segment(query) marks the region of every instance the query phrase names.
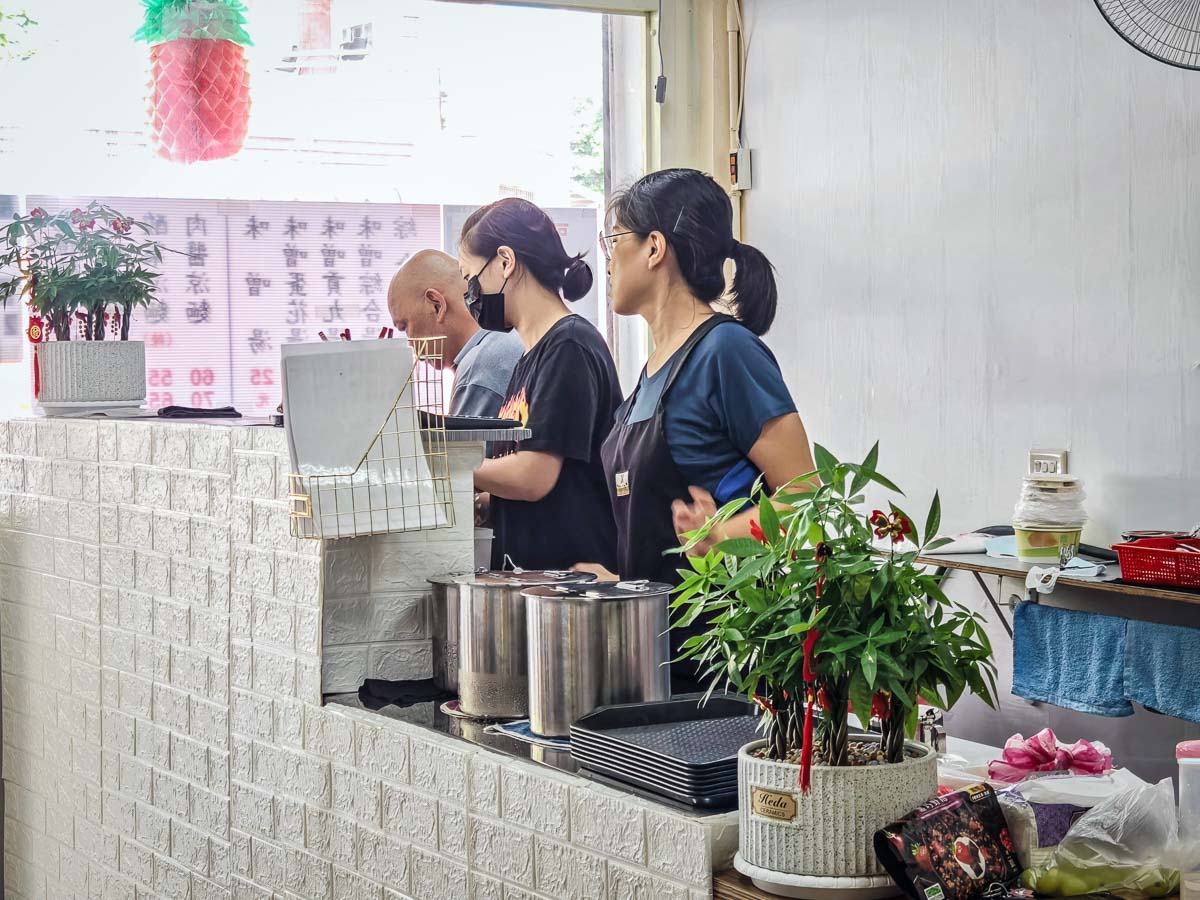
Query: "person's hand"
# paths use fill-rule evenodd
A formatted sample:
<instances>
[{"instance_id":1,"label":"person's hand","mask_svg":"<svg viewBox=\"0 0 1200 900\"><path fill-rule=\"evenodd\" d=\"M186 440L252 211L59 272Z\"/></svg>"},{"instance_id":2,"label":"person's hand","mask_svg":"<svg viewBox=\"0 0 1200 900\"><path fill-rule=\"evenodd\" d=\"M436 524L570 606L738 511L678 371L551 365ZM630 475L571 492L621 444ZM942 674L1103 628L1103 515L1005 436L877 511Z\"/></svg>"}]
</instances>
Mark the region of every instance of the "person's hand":
<instances>
[{"instance_id":1,"label":"person's hand","mask_svg":"<svg viewBox=\"0 0 1200 900\"><path fill-rule=\"evenodd\" d=\"M474 524L478 527L485 527L488 523L490 512L490 494L485 492L480 492L475 494L474 507Z\"/></svg>"},{"instance_id":2,"label":"person's hand","mask_svg":"<svg viewBox=\"0 0 1200 900\"><path fill-rule=\"evenodd\" d=\"M571 567L571 571L582 573L592 574L596 576L598 582L616 582L620 580L619 576L609 570L601 564L591 563L577 563Z\"/></svg>"},{"instance_id":3,"label":"person's hand","mask_svg":"<svg viewBox=\"0 0 1200 900\"><path fill-rule=\"evenodd\" d=\"M693 501L677 500L672 503L673 524L680 543L685 545L690 541L686 535L703 527L717 513L716 504L711 494L704 489L693 486L688 489ZM720 525L714 525L707 537L700 541L688 551L689 555L700 556L706 554L711 547L721 542L723 529Z\"/></svg>"}]
</instances>

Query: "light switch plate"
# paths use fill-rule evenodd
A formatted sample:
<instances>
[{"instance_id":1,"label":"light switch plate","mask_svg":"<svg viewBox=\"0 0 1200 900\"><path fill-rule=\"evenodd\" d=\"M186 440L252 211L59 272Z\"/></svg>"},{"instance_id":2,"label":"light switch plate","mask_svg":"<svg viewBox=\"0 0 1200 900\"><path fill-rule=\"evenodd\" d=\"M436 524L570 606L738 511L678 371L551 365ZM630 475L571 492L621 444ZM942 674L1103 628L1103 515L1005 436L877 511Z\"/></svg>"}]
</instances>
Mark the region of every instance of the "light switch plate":
<instances>
[{"instance_id":1,"label":"light switch plate","mask_svg":"<svg viewBox=\"0 0 1200 900\"><path fill-rule=\"evenodd\" d=\"M1032 475L1063 474L1068 474L1068 451L1064 449L1030 449L1028 456L1028 473Z\"/></svg>"}]
</instances>

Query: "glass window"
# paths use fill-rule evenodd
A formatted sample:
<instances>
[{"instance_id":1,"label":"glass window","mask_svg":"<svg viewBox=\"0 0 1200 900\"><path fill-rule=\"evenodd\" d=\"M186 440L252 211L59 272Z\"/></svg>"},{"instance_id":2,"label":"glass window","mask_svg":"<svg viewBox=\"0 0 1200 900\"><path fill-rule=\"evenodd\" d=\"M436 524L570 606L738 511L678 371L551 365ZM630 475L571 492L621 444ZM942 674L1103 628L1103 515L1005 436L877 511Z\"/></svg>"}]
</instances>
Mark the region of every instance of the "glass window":
<instances>
[{"instance_id":1,"label":"glass window","mask_svg":"<svg viewBox=\"0 0 1200 900\"><path fill-rule=\"evenodd\" d=\"M597 284L574 308L611 336L602 262L596 244L605 193L606 97L641 87L612 83L610 19L596 13L446 3L429 0L256 0L246 14L251 45L244 49L250 104L248 131L240 151L225 159L184 164L161 158L147 122L150 47L131 38L141 24L139 5L38 4L35 24L22 31L22 53L0 59L0 74L10 83L30 84L55 103L10 104L0 134L0 211L70 208L96 198L153 225L167 253L157 304L136 316L131 337L147 342L148 405L236 406L247 415L266 415L279 403L278 357L281 344L350 332L353 339L375 338L387 323L386 290L391 274L411 253L428 246L455 252L457 232L470 209L503 196L523 196L550 210L570 252L587 252ZM0 416L30 410L31 368L22 310L11 305L0 314ZM159 76L160 104L187 93L166 74ZM635 112L620 124L623 139L632 127L642 141L643 116Z\"/></svg>"}]
</instances>

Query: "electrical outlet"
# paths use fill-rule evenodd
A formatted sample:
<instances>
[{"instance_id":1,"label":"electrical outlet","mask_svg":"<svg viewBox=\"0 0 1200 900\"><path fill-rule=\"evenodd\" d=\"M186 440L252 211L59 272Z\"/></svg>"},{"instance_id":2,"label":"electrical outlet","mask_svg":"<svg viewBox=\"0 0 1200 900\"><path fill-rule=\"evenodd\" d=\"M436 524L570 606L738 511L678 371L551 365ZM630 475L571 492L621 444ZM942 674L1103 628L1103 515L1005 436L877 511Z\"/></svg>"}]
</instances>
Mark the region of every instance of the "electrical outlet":
<instances>
[{"instance_id":1,"label":"electrical outlet","mask_svg":"<svg viewBox=\"0 0 1200 900\"><path fill-rule=\"evenodd\" d=\"M1062 475L1068 473L1068 451L1064 449L1030 449L1028 456L1028 475L1044 475L1053 474Z\"/></svg>"},{"instance_id":2,"label":"electrical outlet","mask_svg":"<svg viewBox=\"0 0 1200 900\"><path fill-rule=\"evenodd\" d=\"M729 153L731 189L737 191L749 190L752 186L752 175L751 150L747 148L739 148Z\"/></svg>"}]
</instances>

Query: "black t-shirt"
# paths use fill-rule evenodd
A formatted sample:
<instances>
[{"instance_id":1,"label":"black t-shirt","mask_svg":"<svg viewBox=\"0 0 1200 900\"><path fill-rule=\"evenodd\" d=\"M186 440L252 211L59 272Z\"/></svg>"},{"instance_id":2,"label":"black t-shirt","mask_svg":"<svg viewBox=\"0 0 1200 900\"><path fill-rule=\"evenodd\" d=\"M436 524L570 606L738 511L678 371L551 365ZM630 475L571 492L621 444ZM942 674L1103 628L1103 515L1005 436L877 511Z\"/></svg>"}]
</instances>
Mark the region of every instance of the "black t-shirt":
<instances>
[{"instance_id":1,"label":"black t-shirt","mask_svg":"<svg viewBox=\"0 0 1200 900\"><path fill-rule=\"evenodd\" d=\"M596 328L580 316L570 315L557 322L519 361L513 373L499 417L521 421L533 433L530 439L517 443L500 441L490 449L493 458L520 450L549 452L562 456L563 464L556 486L542 499L533 503L492 497L491 516L494 533L492 567L503 567L506 553L514 565L529 569L562 569L581 562L598 562L613 570L617 562L615 525L600 457L600 448L612 425L614 413L623 398L611 354Z\"/></svg>"}]
</instances>

